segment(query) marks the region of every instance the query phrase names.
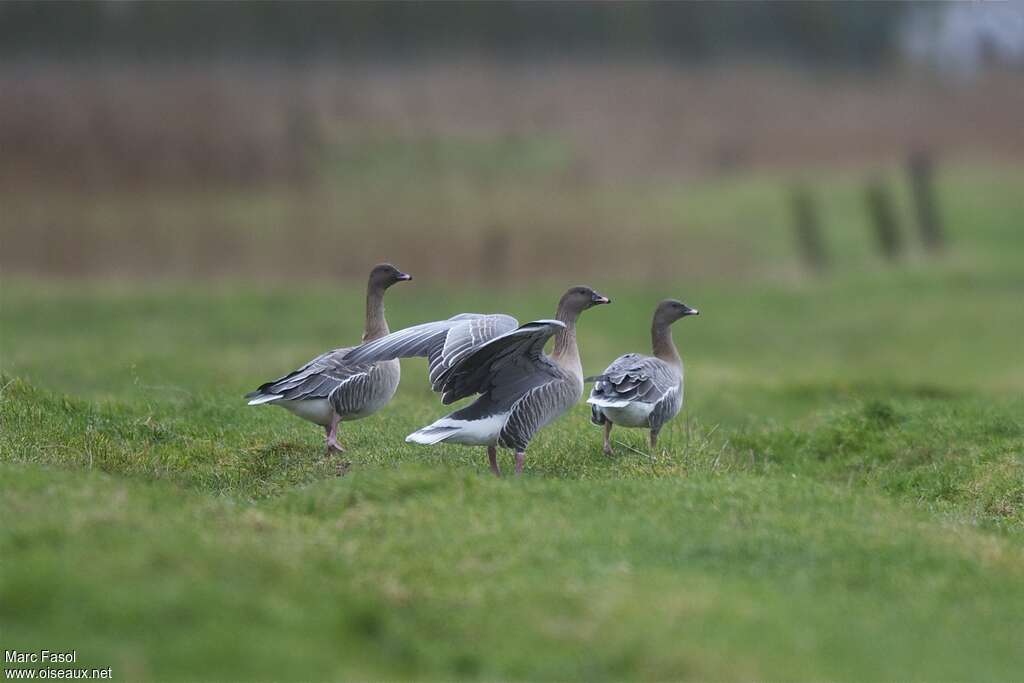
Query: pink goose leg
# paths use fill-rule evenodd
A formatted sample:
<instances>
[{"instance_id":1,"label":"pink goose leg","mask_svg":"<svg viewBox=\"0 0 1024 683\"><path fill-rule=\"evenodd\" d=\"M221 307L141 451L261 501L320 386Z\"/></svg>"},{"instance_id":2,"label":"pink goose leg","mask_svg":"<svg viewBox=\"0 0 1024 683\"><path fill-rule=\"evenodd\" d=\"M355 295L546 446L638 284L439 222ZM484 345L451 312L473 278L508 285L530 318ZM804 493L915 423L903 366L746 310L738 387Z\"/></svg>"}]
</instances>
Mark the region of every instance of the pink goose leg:
<instances>
[{"instance_id":1,"label":"pink goose leg","mask_svg":"<svg viewBox=\"0 0 1024 683\"><path fill-rule=\"evenodd\" d=\"M337 440L337 431L340 420L340 416L334 413L331 418L330 424L325 426L326 436L326 445L327 455L333 451L342 452L346 451Z\"/></svg>"},{"instance_id":2,"label":"pink goose leg","mask_svg":"<svg viewBox=\"0 0 1024 683\"><path fill-rule=\"evenodd\" d=\"M525 458L525 452L518 451L515 455L515 473L517 476L522 474Z\"/></svg>"},{"instance_id":3,"label":"pink goose leg","mask_svg":"<svg viewBox=\"0 0 1024 683\"><path fill-rule=\"evenodd\" d=\"M490 468L493 474L498 477L501 477L501 471L497 459L497 451L496 446L490 445L487 450L490 464Z\"/></svg>"}]
</instances>

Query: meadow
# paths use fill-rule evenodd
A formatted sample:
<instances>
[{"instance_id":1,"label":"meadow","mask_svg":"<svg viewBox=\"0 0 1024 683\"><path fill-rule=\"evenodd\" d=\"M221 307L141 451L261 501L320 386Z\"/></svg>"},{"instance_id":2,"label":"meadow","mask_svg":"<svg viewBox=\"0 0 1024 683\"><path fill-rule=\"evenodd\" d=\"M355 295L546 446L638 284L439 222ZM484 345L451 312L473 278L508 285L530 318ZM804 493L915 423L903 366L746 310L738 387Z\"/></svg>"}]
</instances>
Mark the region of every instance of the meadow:
<instances>
[{"instance_id":1,"label":"meadow","mask_svg":"<svg viewBox=\"0 0 1024 683\"><path fill-rule=\"evenodd\" d=\"M657 271L639 278L603 264L592 242L570 271L614 300L584 315L578 332L586 373L593 374L626 350L647 351L650 312L658 298L676 296L703 311L674 328L687 368L687 408L663 433L658 453L647 452L644 432L617 429L618 455L607 459L583 404L542 432L531 446L523 478L493 479L480 449L411 446L402 437L443 413L419 360L403 361L403 382L393 403L375 417L342 426L347 453L324 458L321 431L276 408L247 408L241 394L328 348L355 341L362 325L360 274L344 255L346 279L226 276L215 279L43 279L30 273L5 274L0 305L0 631L5 649L76 648L82 665L113 668L115 679L652 679L1009 680L1024 670L1024 384L1019 169L960 164L940 176L950 249L932 258L913 250L903 265L880 264L867 237L856 177L842 170L819 178L834 269L824 278L802 273L793 256L780 178L762 173L590 198L589 210L663 227L672 247L657 254ZM464 263L434 263L421 274L408 245L393 259L418 278L389 292L388 317L393 329L466 310L509 312L524 320L550 316L566 283L542 267L539 277L492 280ZM226 202L264 220L276 194ZM401 202L411 214L427 192ZM111 204L130 216L135 198Z\"/></svg>"}]
</instances>

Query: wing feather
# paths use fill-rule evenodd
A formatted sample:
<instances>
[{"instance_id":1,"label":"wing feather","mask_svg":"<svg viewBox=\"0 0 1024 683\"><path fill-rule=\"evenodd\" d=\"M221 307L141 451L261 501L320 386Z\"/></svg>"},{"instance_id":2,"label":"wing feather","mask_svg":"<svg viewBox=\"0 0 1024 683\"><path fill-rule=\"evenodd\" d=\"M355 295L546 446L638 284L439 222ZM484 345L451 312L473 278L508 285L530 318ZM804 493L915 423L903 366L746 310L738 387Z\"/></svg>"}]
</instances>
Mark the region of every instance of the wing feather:
<instances>
[{"instance_id":1,"label":"wing feather","mask_svg":"<svg viewBox=\"0 0 1024 683\"><path fill-rule=\"evenodd\" d=\"M564 327L564 323L554 320L540 320L527 323L514 330L492 339L468 353L456 363L438 375L435 384L441 390L443 403L448 404L474 394L489 394L497 404L511 403L524 393L539 384L555 379L563 379L564 373L544 355L543 348L548 339Z\"/></svg>"},{"instance_id":2,"label":"wing feather","mask_svg":"<svg viewBox=\"0 0 1024 683\"><path fill-rule=\"evenodd\" d=\"M447 320L427 323L404 329L359 346L350 353L349 359L358 362L374 362L409 357L427 357L429 377L434 391L441 391L440 378L453 367L489 341L518 328L518 321L510 316L499 314L459 314Z\"/></svg>"},{"instance_id":3,"label":"wing feather","mask_svg":"<svg viewBox=\"0 0 1024 683\"><path fill-rule=\"evenodd\" d=\"M680 377L676 370L667 363L657 358L638 354L625 354L614 361L602 374L592 378L594 385L588 400L628 402L658 403L672 392L677 390L680 383Z\"/></svg>"},{"instance_id":4,"label":"wing feather","mask_svg":"<svg viewBox=\"0 0 1024 683\"><path fill-rule=\"evenodd\" d=\"M648 418L649 424L652 430L659 431L662 426L678 414L682 406L683 400L683 393L682 382L678 386L674 387L665 394L654 406Z\"/></svg>"},{"instance_id":5,"label":"wing feather","mask_svg":"<svg viewBox=\"0 0 1024 683\"><path fill-rule=\"evenodd\" d=\"M535 387L521 396L513 405L508 417L498 437L499 445L518 451L525 451L533 436L542 428L563 413L579 400L579 386L565 381L551 380Z\"/></svg>"},{"instance_id":6,"label":"wing feather","mask_svg":"<svg viewBox=\"0 0 1024 683\"><path fill-rule=\"evenodd\" d=\"M275 396L287 400L299 400L326 399L342 385L367 376L372 367L372 363L351 363L347 357L351 347L337 349L320 355L296 370L282 377L262 385L256 390L245 396L254 400L271 396Z\"/></svg>"}]
</instances>

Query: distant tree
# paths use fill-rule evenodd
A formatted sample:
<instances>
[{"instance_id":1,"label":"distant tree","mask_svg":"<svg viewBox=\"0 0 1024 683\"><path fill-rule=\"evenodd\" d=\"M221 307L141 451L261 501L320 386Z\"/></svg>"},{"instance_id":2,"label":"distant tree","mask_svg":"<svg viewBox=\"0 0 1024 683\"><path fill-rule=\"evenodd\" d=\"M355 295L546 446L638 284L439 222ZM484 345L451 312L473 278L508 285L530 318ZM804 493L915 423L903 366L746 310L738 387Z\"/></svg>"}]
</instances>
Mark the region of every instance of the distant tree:
<instances>
[{"instance_id":1,"label":"distant tree","mask_svg":"<svg viewBox=\"0 0 1024 683\"><path fill-rule=\"evenodd\" d=\"M906 7L899 3L706 3L453 2L435 3L407 2L122 2L118 0L96 0L70 3L0 2L0 55L7 57L58 58L90 56L141 59L265 58L303 60L337 56L397 60L430 55L471 54L496 58L520 59L551 56L650 56L690 62L747 57L789 60L813 65L874 66L894 57Z\"/></svg>"}]
</instances>

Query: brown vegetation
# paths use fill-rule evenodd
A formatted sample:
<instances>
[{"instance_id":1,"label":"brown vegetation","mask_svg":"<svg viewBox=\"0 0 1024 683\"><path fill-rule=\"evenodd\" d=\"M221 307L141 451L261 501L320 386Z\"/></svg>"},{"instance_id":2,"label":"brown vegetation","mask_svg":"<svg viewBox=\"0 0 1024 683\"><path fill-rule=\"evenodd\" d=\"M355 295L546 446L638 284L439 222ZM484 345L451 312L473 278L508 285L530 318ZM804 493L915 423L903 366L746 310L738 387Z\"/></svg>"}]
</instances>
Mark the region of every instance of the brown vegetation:
<instances>
[{"instance_id":1,"label":"brown vegetation","mask_svg":"<svg viewBox=\"0 0 1024 683\"><path fill-rule=\"evenodd\" d=\"M601 253L638 234L642 245L679 235L678 207L657 205L656 188L744 170L901 163L910 148L929 146L944 159L968 156L1018 161L1024 158L1024 91L1019 74L995 74L967 84L906 76L811 75L752 68L689 69L647 64L519 64L448 63L409 67L373 65L292 69L248 66L134 67L7 66L0 70L0 202L0 264L5 271L70 274L319 276L362 269L367 260L384 257L420 261L432 249L427 271L476 277L484 271L551 273L566 250L597 271ZM695 270L744 269L757 255L722 245L720 250L670 261ZM480 257L489 244L507 249L505 260ZM541 234L548 240L545 250L535 248Z\"/></svg>"}]
</instances>

